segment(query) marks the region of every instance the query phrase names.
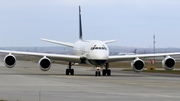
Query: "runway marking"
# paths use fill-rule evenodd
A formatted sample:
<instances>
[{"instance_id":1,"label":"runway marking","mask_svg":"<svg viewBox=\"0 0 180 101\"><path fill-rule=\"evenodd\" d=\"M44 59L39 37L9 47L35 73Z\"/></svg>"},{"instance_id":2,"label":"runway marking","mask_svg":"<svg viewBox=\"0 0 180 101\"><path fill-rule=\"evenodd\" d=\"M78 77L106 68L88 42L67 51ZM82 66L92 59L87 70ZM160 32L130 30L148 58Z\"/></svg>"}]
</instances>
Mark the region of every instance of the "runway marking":
<instances>
[{"instance_id":1,"label":"runway marking","mask_svg":"<svg viewBox=\"0 0 180 101\"><path fill-rule=\"evenodd\" d=\"M61 75L63 76L55 75L49 75L55 77L57 77L61 78L59 77L68 78L92 78L93 76L92 77L84 76L73 76L63 75L65 76Z\"/></svg>"},{"instance_id":2,"label":"runway marking","mask_svg":"<svg viewBox=\"0 0 180 101\"><path fill-rule=\"evenodd\" d=\"M139 84L137 83L125 83L128 84Z\"/></svg>"},{"instance_id":3,"label":"runway marking","mask_svg":"<svg viewBox=\"0 0 180 101\"><path fill-rule=\"evenodd\" d=\"M50 76L57 77L61 77L63 76L59 76L51 75Z\"/></svg>"},{"instance_id":4,"label":"runway marking","mask_svg":"<svg viewBox=\"0 0 180 101\"><path fill-rule=\"evenodd\" d=\"M168 88L170 86L156 86L159 87L164 88Z\"/></svg>"},{"instance_id":5,"label":"runway marking","mask_svg":"<svg viewBox=\"0 0 180 101\"><path fill-rule=\"evenodd\" d=\"M146 85L144 86L149 86L154 87L156 85Z\"/></svg>"}]
</instances>

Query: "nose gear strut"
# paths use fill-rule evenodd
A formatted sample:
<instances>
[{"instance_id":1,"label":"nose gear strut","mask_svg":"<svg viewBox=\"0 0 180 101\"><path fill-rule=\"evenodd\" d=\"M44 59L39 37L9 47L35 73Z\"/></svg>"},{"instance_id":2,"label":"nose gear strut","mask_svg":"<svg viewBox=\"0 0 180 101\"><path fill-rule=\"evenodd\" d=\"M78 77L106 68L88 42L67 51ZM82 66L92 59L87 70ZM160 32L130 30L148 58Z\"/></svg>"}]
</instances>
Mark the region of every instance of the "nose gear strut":
<instances>
[{"instance_id":1,"label":"nose gear strut","mask_svg":"<svg viewBox=\"0 0 180 101\"><path fill-rule=\"evenodd\" d=\"M101 76L100 68L101 69L100 67L96 67L97 71L95 72L95 76Z\"/></svg>"}]
</instances>

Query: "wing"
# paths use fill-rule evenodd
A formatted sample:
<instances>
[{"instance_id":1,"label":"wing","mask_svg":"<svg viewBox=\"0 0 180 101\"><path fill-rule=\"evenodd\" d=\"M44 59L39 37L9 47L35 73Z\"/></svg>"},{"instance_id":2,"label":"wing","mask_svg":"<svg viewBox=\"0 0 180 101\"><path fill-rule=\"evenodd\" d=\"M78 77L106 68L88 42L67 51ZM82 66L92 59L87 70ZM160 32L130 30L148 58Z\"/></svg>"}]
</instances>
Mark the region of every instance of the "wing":
<instances>
[{"instance_id":1,"label":"wing","mask_svg":"<svg viewBox=\"0 0 180 101\"><path fill-rule=\"evenodd\" d=\"M42 42L43 41L49 42L62 45L70 47L74 47L74 43L65 42L61 42L53 40L45 39L41 38Z\"/></svg>"},{"instance_id":2,"label":"wing","mask_svg":"<svg viewBox=\"0 0 180 101\"><path fill-rule=\"evenodd\" d=\"M103 41L105 44L115 42L117 40L106 40L108 41Z\"/></svg>"},{"instance_id":3,"label":"wing","mask_svg":"<svg viewBox=\"0 0 180 101\"><path fill-rule=\"evenodd\" d=\"M80 57L81 56L72 55L68 55L54 54L42 53L28 52L15 51L1 50L0 49L0 53L5 53L18 54L22 55L37 56L45 56L51 59L64 61L71 62L80 63L81 62Z\"/></svg>"},{"instance_id":4,"label":"wing","mask_svg":"<svg viewBox=\"0 0 180 101\"><path fill-rule=\"evenodd\" d=\"M145 58L158 57L163 57L176 55L180 55L180 52L176 52L178 53L166 53L152 54L143 54L129 55L117 56L119 55L115 56L109 56L108 62L124 61L129 60L133 60L137 58Z\"/></svg>"}]
</instances>

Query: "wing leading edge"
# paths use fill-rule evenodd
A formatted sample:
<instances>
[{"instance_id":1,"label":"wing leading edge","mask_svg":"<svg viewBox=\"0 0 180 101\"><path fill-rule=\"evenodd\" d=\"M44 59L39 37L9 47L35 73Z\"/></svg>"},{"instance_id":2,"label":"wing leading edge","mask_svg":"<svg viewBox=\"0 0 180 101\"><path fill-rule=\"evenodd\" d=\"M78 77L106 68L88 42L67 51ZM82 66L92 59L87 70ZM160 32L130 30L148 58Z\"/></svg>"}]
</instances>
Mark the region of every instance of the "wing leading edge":
<instances>
[{"instance_id":1,"label":"wing leading edge","mask_svg":"<svg viewBox=\"0 0 180 101\"><path fill-rule=\"evenodd\" d=\"M4 50L0 50L1 53L7 53L18 54L22 55L37 56L43 56L41 57L46 56L53 59L54 60L58 60L70 62L80 63L81 61L80 60L80 56L71 55L67 55L55 54L42 53L28 52L13 51Z\"/></svg>"},{"instance_id":2,"label":"wing leading edge","mask_svg":"<svg viewBox=\"0 0 180 101\"><path fill-rule=\"evenodd\" d=\"M116 40L108 40L106 41L102 41L106 44L109 43L116 42Z\"/></svg>"},{"instance_id":3,"label":"wing leading edge","mask_svg":"<svg viewBox=\"0 0 180 101\"><path fill-rule=\"evenodd\" d=\"M43 41L49 42L62 45L70 47L74 47L74 43L65 42L61 42L53 40L45 39L41 38L42 42Z\"/></svg>"},{"instance_id":4,"label":"wing leading edge","mask_svg":"<svg viewBox=\"0 0 180 101\"><path fill-rule=\"evenodd\" d=\"M178 53L166 53L152 54L142 54L130 55L116 56L109 56L108 62L124 61L129 60L133 60L137 58L145 58L158 57L163 57L176 55L180 55L180 52L176 52Z\"/></svg>"}]
</instances>

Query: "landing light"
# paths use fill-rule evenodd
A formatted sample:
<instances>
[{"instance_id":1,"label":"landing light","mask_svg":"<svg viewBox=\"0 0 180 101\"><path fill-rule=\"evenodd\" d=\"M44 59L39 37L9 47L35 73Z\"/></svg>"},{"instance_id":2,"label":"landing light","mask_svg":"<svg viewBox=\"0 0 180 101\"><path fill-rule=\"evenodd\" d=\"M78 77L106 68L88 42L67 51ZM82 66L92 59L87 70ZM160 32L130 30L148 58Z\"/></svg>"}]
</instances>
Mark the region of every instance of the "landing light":
<instances>
[{"instance_id":1,"label":"landing light","mask_svg":"<svg viewBox=\"0 0 180 101\"><path fill-rule=\"evenodd\" d=\"M100 67L96 67L97 70L100 70L102 68Z\"/></svg>"}]
</instances>

